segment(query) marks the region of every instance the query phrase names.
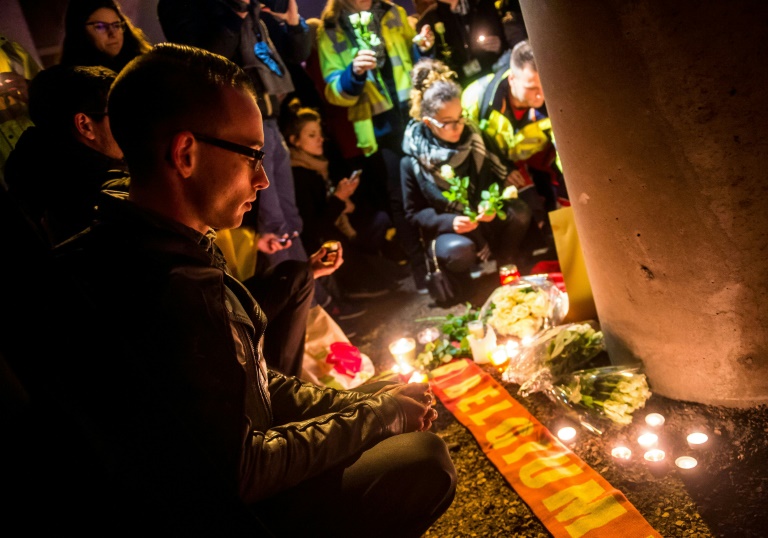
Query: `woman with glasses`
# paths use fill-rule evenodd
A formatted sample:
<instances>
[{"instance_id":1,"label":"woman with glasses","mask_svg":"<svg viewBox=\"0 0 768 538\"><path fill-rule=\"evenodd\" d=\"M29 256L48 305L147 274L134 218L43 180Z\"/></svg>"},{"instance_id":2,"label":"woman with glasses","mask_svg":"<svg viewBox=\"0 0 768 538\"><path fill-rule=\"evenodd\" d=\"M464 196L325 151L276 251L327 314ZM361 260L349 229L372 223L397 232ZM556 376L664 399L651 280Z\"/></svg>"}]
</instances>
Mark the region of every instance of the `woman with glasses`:
<instances>
[{"instance_id":1,"label":"woman with glasses","mask_svg":"<svg viewBox=\"0 0 768 538\"><path fill-rule=\"evenodd\" d=\"M65 35L62 49L61 64L68 65L103 66L118 72L133 58L148 51L151 45L143 31L133 25L129 18L125 16L116 0L70 0L65 17Z\"/></svg>"},{"instance_id":2,"label":"woman with glasses","mask_svg":"<svg viewBox=\"0 0 768 538\"><path fill-rule=\"evenodd\" d=\"M505 219L492 212L481 210L482 192L497 183L501 192L506 186L507 171L503 157L494 142L475 125L464 120L460 99L462 90L455 80L456 74L440 61L426 58L419 61L412 70L411 117L403 142L404 157L401 162L401 174L406 217L419 228L430 258L436 257L439 267L447 276L456 292L456 302L468 301L472 272L478 270L479 263L494 258L499 266L511 263L517 264L522 273L532 266L526 244L537 235L538 230L531 220L531 210L522 200L512 199L504 202ZM445 176L449 165L457 178L468 177L467 198L470 208L479 214L473 219L464 214L465 206L458 201L451 201L443 195L452 187Z\"/></svg>"}]
</instances>

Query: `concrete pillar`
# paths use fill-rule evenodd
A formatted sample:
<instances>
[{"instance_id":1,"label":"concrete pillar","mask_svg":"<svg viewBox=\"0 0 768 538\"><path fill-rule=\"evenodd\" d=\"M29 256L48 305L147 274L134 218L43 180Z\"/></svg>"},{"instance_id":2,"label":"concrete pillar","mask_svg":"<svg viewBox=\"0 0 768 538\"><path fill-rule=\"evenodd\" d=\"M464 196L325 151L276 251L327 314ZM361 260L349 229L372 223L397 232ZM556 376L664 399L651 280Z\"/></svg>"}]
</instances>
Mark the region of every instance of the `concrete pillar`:
<instances>
[{"instance_id":1,"label":"concrete pillar","mask_svg":"<svg viewBox=\"0 0 768 538\"><path fill-rule=\"evenodd\" d=\"M617 365L642 360L653 391L669 398L730 407L746 407L768 403L768 73L768 2L743 0L721 3L686 0L578 0L522 0L523 13L538 66L599 316L611 361Z\"/></svg>"}]
</instances>

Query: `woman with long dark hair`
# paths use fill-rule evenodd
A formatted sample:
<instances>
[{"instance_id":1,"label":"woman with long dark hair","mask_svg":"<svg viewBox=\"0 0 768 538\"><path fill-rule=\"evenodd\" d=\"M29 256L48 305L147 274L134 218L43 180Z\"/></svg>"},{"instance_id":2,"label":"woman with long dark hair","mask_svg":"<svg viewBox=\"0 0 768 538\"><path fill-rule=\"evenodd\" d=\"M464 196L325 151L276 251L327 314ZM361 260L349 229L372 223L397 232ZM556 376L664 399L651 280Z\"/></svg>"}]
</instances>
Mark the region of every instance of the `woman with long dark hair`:
<instances>
[{"instance_id":1,"label":"woman with long dark hair","mask_svg":"<svg viewBox=\"0 0 768 538\"><path fill-rule=\"evenodd\" d=\"M124 15L118 3L114 0L70 0L65 17L65 33L60 64L68 65L103 66L118 72L133 58L148 51L152 47L143 31L135 26L128 17Z\"/></svg>"}]
</instances>

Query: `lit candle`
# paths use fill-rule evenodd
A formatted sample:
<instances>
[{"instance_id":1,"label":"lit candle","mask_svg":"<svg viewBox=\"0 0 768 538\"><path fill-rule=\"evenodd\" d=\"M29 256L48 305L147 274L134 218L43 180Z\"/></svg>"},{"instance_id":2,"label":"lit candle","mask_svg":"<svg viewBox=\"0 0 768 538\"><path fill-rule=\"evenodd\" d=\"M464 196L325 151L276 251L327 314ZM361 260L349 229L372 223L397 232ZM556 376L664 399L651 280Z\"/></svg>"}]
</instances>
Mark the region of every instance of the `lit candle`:
<instances>
[{"instance_id":1,"label":"lit candle","mask_svg":"<svg viewBox=\"0 0 768 538\"><path fill-rule=\"evenodd\" d=\"M421 344L426 344L435 341L440 335L440 330L435 327L429 327L419 332L417 336L418 342Z\"/></svg>"},{"instance_id":2,"label":"lit candle","mask_svg":"<svg viewBox=\"0 0 768 538\"><path fill-rule=\"evenodd\" d=\"M708 436L704 433L699 432L695 432L687 435L687 441L689 445L692 449L697 449L702 448L704 444L708 442Z\"/></svg>"},{"instance_id":3,"label":"lit candle","mask_svg":"<svg viewBox=\"0 0 768 538\"><path fill-rule=\"evenodd\" d=\"M683 470L690 470L696 467L698 463L696 459L692 457L688 456L680 456L675 461L675 465L679 468Z\"/></svg>"},{"instance_id":4,"label":"lit candle","mask_svg":"<svg viewBox=\"0 0 768 538\"><path fill-rule=\"evenodd\" d=\"M612 449L611 454L615 459L624 462L630 460L632 453L630 449L624 446L617 446Z\"/></svg>"},{"instance_id":5,"label":"lit candle","mask_svg":"<svg viewBox=\"0 0 768 538\"><path fill-rule=\"evenodd\" d=\"M658 436L653 433L648 432L643 434L638 437L637 441L642 447L647 448L654 447L658 441Z\"/></svg>"},{"instance_id":6,"label":"lit candle","mask_svg":"<svg viewBox=\"0 0 768 538\"><path fill-rule=\"evenodd\" d=\"M428 379L427 375L421 372L414 372L412 376L409 378L408 383L425 383L429 380Z\"/></svg>"},{"instance_id":7,"label":"lit candle","mask_svg":"<svg viewBox=\"0 0 768 538\"><path fill-rule=\"evenodd\" d=\"M557 433L558 438L562 441L567 443L571 441L575 438L576 434L576 429L570 426L566 426L559 429Z\"/></svg>"},{"instance_id":8,"label":"lit candle","mask_svg":"<svg viewBox=\"0 0 768 538\"><path fill-rule=\"evenodd\" d=\"M500 345L493 350L490 355L490 361L496 366L500 366L506 363L509 359L506 347L502 345Z\"/></svg>"},{"instance_id":9,"label":"lit candle","mask_svg":"<svg viewBox=\"0 0 768 538\"><path fill-rule=\"evenodd\" d=\"M519 351L519 345L517 341L513 340L509 340L506 344L506 350L508 358L512 359L518 355Z\"/></svg>"},{"instance_id":10,"label":"lit candle","mask_svg":"<svg viewBox=\"0 0 768 538\"><path fill-rule=\"evenodd\" d=\"M405 374L410 373L413 369L413 363L415 359L415 340L412 338L402 338L389 345L389 349L399 367L400 365L401 374Z\"/></svg>"},{"instance_id":11,"label":"lit candle","mask_svg":"<svg viewBox=\"0 0 768 538\"><path fill-rule=\"evenodd\" d=\"M473 320L468 322L467 327L470 335L479 340L484 338L484 323L480 320Z\"/></svg>"},{"instance_id":12,"label":"lit candle","mask_svg":"<svg viewBox=\"0 0 768 538\"><path fill-rule=\"evenodd\" d=\"M516 265L512 264L507 265L499 267L499 276L500 284L503 285L509 284L517 281L520 277L520 273Z\"/></svg>"},{"instance_id":13,"label":"lit candle","mask_svg":"<svg viewBox=\"0 0 768 538\"><path fill-rule=\"evenodd\" d=\"M651 413L645 416L645 420L646 424L652 427L656 428L660 427L664 424L665 420L664 416L658 413Z\"/></svg>"},{"instance_id":14,"label":"lit candle","mask_svg":"<svg viewBox=\"0 0 768 538\"><path fill-rule=\"evenodd\" d=\"M664 461L665 457L665 453L662 449L655 448L645 452L644 457L645 460L651 463L659 463Z\"/></svg>"}]
</instances>

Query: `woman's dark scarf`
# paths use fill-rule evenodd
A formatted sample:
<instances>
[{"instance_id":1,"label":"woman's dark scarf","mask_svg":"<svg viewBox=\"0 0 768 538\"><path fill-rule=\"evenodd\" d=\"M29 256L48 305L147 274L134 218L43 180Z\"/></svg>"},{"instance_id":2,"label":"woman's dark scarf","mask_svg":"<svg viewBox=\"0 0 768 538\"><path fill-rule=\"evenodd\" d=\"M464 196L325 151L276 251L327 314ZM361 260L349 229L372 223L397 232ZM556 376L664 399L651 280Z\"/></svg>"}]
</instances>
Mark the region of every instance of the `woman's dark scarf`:
<instances>
[{"instance_id":1,"label":"woman's dark scarf","mask_svg":"<svg viewBox=\"0 0 768 538\"><path fill-rule=\"evenodd\" d=\"M418 167L416 174L421 190L430 203L438 208L446 207L446 211L459 212L464 208L459 203L448 204L441 192L450 189L450 185L440 174L440 167L447 164L453 168L457 176L468 176L472 179L468 189L469 199L473 201L476 188L482 189L494 182L503 182L506 177L507 169L497 154L486 150L488 142L478 127L471 123L467 123L458 144L451 144L440 141L422 121L411 120L406 128L403 144L403 152L417 161Z\"/></svg>"}]
</instances>

